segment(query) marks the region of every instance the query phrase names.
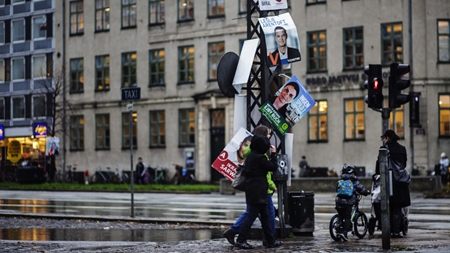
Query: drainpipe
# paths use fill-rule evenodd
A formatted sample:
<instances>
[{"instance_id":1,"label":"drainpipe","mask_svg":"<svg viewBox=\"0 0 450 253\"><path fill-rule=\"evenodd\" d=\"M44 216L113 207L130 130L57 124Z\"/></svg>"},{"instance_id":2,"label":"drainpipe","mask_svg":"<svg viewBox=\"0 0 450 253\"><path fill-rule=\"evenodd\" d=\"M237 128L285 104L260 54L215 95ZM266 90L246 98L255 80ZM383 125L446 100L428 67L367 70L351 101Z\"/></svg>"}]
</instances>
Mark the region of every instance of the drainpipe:
<instances>
[{"instance_id":1,"label":"drainpipe","mask_svg":"<svg viewBox=\"0 0 450 253\"><path fill-rule=\"evenodd\" d=\"M409 60L408 64L410 65L409 79L410 79L411 84L409 88L409 93L413 92L413 63L412 36L412 5L411 0L408 0L408 48ZM411 165L410 163L411 169L410 168L411 173L412 173L414 166L414 132L413 134L414 128L410 123L410 155Z\"/></svg>"},{"instance_id":2,"label":"drainpipe","mask_svg":"<svg viewBox=\"0 0 450 253\"><path fill-rule=\"evenodd\" d=\"M63 108L62 115L62 128L63 132L62 141L62 165L63 175L65 175L66 152L66 51L65 38L66 34L65 33L66 22L65 16L66 10L65 6L66 0L63 0L62 3L62 58L62 87L63 99L62 104Z\"/></svg>"}]
</instances>

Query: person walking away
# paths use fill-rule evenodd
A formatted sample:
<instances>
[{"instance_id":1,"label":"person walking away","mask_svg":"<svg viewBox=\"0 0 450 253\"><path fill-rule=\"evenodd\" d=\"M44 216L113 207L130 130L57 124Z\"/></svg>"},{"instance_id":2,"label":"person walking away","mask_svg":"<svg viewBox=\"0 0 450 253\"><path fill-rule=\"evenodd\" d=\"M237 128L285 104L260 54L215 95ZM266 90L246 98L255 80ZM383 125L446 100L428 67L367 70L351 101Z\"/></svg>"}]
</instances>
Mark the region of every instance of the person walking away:
<instances>
[{"instance_id":1,"label":"person walking away","mask_svg":"<svg viewBox=\"0 0 450 253\"><path fill-rule=\"evenodd\" d=\"M356 204L357 200L356 192L365 196L369 195L370 191L364 188L364 186L360 183L358 179L355 175L355 168L352 166L344 166L341 172L341 180L338 181L337 186L337 191L338 193L335 200L335 208L338 212L338 214L342 217L344 226L342 232L339 236L343 241L348 241L348 232L351 232L351 217L352 207ZM346 181L350 183L349 187L350 191L345 194L341 194L339 189L341 181Z\"/></svg>"},{"instance_id":2,"label":"person walking away","mask_svg":"<svg viewBox=\"0 0 450 253\"><path fill-rule=\"evenodd\" d=\"M300 173L300 177L305 177L309 176L309 168L310 168L305 156L302 156L300 161L299 163Z\"/></svg>"},{"instance_id":3,"label":"person walking away","mask_svg":"<svg viewBox=\"0 0 450 253\"><path fill-rule=\"evenodd\" d=\"M265 153L270 147L270 141L266 136L255 134L250 145L251 150L250 154L246 157L245 164L246 186L245 195L248 208L248 213L243 223L238 237L236 242L236 246L242 249L254 249L254 247L247 243L247 237L251 227L256 218L260 215L259 219L260 219L264 236L268 244L267 248L272 248L281 246L282 242L276 240L270 230L270 224L267 207L268 201L267 193L268 189L267 176L268 171L276 171L278 166L277 153L271 153L269 161L267 158Z\"/></svg>"},{"instance_id":4,"label":"person walking away","mask_svg":"<svg viewBox=\"0 0 450 253\"><path fill-rule=\"evenodd\" d=\"M144 183L145 180L144 180L146 172L147 172L147 168L144 162L143 162L141 157L138 158L138 162L136 165L136 171L135 176L136 174L135 183L141 184Z\"/></svg>"},{"instance_id":5,"label":"person walking away","mask_svg":"<svg viewBox=\"0 0 450 253\"><path fill-rule=\"evenodd\" d=\"M267 210L268 210L271 232L275 237L276 230L275 232L275 210L272 198L273 194L277 189L275 184L272 179L272 172L269 171L266 176L268 185L268 190L267 195L268 199ZM224 231L223 235L227 240L230 244L235 245L235 235L239 234L242 224L246 217L248 213L248 205L246 209L240 216L230 228ZM259 125L254 129L253 134L260 134L270 139L271 135L271 131L268 127L263 125ZM243 154L244 159L249 154L251 150L249 144ZM276 152L276 149L274 145L270 145L270 152ZM267 243L264 237L263 244L266 247ZM266 158L269 159L270 157L266 154Z\"/></svg>"},{"instance_id":6,"label":"person walking away","mask_svg":"<svg viewBox=\"0 0 450 253\"><path fill-rule=\"evenodd\" d=\"M440 170L441 182L443 186L446 186L448 182L448 176L449 170L448 172L449 166L449 160L445 152L442 152L441 154L441 158L439 163L440 165Z\"/></svg>"},{"instance_id":7,"label":"person walking away","mask_svg":"<svg viewBox=\"0 0 450 253\"><path fill-rule=\"evenodd\" d=\"M400 234L401 222L403 221L402 208L407 207L411 205L410 193L409 188L409 184L393 181L393 194L394 195L390 196L389 203L390 212L391 228L392 238L400 238L404 236ZM381 138L384 144L389 151L389 159L401 164L403 168L406 168L407 158L406 148L402 145L398 143L399 137L393 130L389 129L381 136ZM377 160L377 168L379 171L379 164Z\"/></svg>"}]
</instances>

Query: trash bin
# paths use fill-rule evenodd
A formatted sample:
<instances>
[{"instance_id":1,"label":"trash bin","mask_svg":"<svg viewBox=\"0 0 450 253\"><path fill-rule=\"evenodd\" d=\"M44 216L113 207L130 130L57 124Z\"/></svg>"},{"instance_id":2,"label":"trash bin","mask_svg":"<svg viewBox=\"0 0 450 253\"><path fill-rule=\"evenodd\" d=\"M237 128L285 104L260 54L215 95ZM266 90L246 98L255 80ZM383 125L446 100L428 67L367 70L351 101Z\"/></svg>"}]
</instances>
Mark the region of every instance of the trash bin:
<instances>
[{"instance_id":1,"label":"trash bin","mask_svg":"<svg viewBox=\"0 0 450 253\"><path fill-rule=\"evenodd\" d=\"M293 192L288 192L288 205L289 225L291 226L294 233L299 233L312 234L315 225L314 220L314 192L295 191Z\"/></svg>"}]
</instances>

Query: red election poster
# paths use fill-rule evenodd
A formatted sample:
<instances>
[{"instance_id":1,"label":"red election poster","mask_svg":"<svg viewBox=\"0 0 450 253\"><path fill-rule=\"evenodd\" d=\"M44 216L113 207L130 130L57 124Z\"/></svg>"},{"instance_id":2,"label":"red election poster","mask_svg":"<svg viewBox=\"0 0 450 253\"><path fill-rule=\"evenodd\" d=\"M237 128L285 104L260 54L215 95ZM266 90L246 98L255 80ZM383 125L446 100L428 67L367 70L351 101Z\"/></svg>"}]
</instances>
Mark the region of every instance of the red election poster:
<instances>
[{"instance_id":1,"label":"red election poster","mask_svg":"<svg viewBox=\"0 0 450 253\"><path fill-rule=\"evenodd\" d=\"M242 164L244 160L243 155L245 148L250 145L252 134L244 128L240 128L239 130L231 140L225 147L213 163L212 167L231 181L233 181L236 171L238 164Z\"/></svg>"}]
</instances>

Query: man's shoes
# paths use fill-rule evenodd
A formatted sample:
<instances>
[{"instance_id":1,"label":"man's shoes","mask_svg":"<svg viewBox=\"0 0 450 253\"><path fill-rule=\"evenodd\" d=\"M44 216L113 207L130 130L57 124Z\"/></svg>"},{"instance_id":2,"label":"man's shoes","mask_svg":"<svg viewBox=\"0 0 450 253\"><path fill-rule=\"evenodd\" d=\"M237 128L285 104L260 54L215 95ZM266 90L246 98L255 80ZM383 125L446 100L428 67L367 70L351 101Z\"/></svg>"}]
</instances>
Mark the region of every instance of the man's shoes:
<instances>
[{"instance_id":1,"label":"man's shoes","mask_svg":"<svg viewBox=\"0 0 450 253\"><path fill-rule=\"evenodd\" d=\"M402 237L404 236L399 233L393 233L392 238L404 238Z\"/></svg>"},{"instance_id":2,"label":"man's shoes","mask_svg":"<svg viewBox=\"0 0 450 253\"><path fill-rule=\"evenodd\" d=\"M264 240L262 242L264 247L268 246L268 243L266 239L262 239Z\"/></svg>"},{"instance_id":3,"label":"man's shoes","mask_svg":"<svg viewBox=\"0 0 450 253\"><path fill-rule=\"evenodd\" d=\"M284 244L280 241L276 240L275 242L267 246L267 248L273 248L282 246Z\"/></svg>"},{"instance_id":4,"label":"man's shoes","mask_svg":"<svg viewBox=\"0 0 450 253\"><path fill-rule=\"evenodd\" d=\"M235 246L239 247L241 249L247 250L254 249L254 247L246 242L236 242Z\"/></svg>"},{"instance_id":5,"label":"man's shoes","mask_svg":"<svg viewBox=\"0 0 450 253\"><path fill-rule=\"evenodd\" d=\"M348 239L347 234L343 233L339 235L342 240L344 241L348 241Z\"/></svg>"},{"instance_id":6,"label":"man's shoes","mask_svg":"<svg viewBox=\"0 0 450 253\"><path fill-rule=\"evenodd\" d=\"M227 240L230 244L234 245L236 244L235 241L235 233L230 229L228 229L223 232L223 235Z\"/></svg>"}]
</instances>

